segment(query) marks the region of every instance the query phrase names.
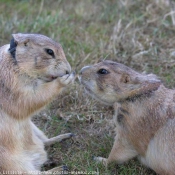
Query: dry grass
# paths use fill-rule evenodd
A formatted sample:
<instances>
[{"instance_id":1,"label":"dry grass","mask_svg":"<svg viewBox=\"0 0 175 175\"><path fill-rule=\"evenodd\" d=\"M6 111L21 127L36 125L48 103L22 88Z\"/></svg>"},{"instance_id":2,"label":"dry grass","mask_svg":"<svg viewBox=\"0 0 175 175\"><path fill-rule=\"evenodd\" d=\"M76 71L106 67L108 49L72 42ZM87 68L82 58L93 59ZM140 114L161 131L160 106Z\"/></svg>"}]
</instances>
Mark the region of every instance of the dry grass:
<instances>
[{"instance_id":1,"label":"dry grass","mask_svg":"<svg viewBox=\"0 0 175 175\"><path fill-rule=\"evenodd\" d=\"M17 0L13 1L0 0L0 9L1 13L0 18L0 46L10 42L11 33L23 32L26 33L41 33L48 36L61 43L72 68L78 72L84 65L93 64L103 59L111 59L125 64L139 71L151 72L157 74L165 83L167 87L174 87L175 83L174 79L175 75L175 46L175 3L170 0L95 0L82 1L74 0L70 1L66 0L48 1L44 0L38 1ZM113 110L111 107L105 107L88 97L80 86L78 82L75 82L74 86L70 87L45 110L46 116L50 116L50 119L41 114L33 119L48 136L53 136L62 133L71 132L77 135L73 138L48 148L50 163L43 168L47 169L57 165L66 164L71 170L82 171L93 171L97 172L101 175L152 175L155 173L141 165L138 161L132 160L128 163L121 165L111 164L107 170L101 165L96 164L92 159L92 156L102 156L107 157L112 146L114 134L111 122Z\"/></svg>"}]
</instances>

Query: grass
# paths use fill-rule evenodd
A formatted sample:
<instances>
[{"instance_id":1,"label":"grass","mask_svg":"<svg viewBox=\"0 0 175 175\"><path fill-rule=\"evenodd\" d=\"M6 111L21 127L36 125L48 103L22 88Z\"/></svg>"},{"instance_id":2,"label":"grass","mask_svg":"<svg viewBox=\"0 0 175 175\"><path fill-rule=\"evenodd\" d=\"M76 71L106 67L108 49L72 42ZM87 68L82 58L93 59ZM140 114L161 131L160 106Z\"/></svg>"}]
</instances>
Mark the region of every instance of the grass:
<instances>
[{"instance_id":1,"label":"grass","mask_svg":"<svg viewBox=\"0 0 175 175\"><path fill-rule=\"evenodd\" d=\"M117 1L113 0L92 0L84 1L74 0L70 1L66 0L40 0L36 1L32 0L0 0L0 9L1 13L0 18L0 46L9 43L12 33L22 32L25 33L40 33L48 36L61 43L64 49L67 58L74 70L79 71L83 66L95 63L103 59L109 59L123 63L141 72L151 72L156 74L163 80L167 87L173 88L175 85L174 79L175 75L174 67L175 63L174 59L175 55L174 16L170 14L174 5L173 1L163 0L154 0L150 1L144 0L121 0ZM65 164L73 171L99 172L100 175L153 175L154 172L141 165L137 160L132 160L123 165L111 164L107 169L92 160L92 156L102 156L107 157L113 144L114 133L113 128L110 124L112 119L113 109L102 105L87 96L77 81L73 86L68 88L44 112L34 118L34 120L43 131L50 137L61 133L72 132L76 135L71 139L47 148L49 155L50 164L46 165L43 169L48 169L54 166ZM50 119L44 116L50 116Z\"/></svg>"}]
</instances>

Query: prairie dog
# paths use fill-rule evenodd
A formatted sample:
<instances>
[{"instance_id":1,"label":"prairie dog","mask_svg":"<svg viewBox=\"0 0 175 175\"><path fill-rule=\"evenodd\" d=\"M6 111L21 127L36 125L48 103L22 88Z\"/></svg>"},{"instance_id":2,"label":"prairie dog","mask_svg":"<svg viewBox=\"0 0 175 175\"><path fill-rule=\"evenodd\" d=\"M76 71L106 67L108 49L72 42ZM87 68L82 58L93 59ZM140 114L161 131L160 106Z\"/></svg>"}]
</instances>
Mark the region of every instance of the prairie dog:
<instances>
[{"instance_id":1,"label":"prairie dog","mask_svg":"<svg viewBox=\"0 0 175 175\"><path fill-rule=\"evenodd\" d=\"M74 79L74 73L71 73L71 67L66 58L63 50L60 44L43 35L37 34L25 34L17 33L19 34L14 34L10 44L5 45L0 48L0 172L7 173L13 172L21 174L41 174L40 171L41 166L47 159L46 151L44 149L44 145L48 145L66 138L69 138L73 135L70 133L60 135L50 139L47 138L42 131L37 128L31 120L31 116L43 108L61 92L63 88L69 85ZM46 174L53 172L50 169ZM55 171L59 169L57 168L52 170Z\"/></svg>"},{"instance_id":2,"label":"prairie dog","mask_svg":"<svg viewBox=\"0 0 175 175\"><path fill-rule=\"evenodd\" d=\"M114 106L115 112L114 118L116 125L116 135L114 144L108 158L96 157L95 160L102 162L106 165L111 161L115 161L118 163L122 163L137 156L141 162L152 169L157 173L161 175L175 175L175 90L165 88L161 81L153 74L146 75L141 73L139 73L124 65L113 61L104 61L97 64L90 66L83 67L80 73L80 80L87 92L99 101L105 104Z\"/></svg>"}]
</instances>

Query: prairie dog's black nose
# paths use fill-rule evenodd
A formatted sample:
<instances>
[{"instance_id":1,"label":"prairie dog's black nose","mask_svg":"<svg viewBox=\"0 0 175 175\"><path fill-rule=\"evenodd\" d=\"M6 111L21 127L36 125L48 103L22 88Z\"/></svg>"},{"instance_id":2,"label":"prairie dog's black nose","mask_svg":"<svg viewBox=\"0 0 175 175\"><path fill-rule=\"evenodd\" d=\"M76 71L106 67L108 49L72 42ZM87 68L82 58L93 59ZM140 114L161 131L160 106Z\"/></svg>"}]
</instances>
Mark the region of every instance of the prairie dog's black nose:
<instances>
[{"instance_id":1,"label":"prairie dog's black nose","mask_svg":"<svg viewBox=\"0 0 175 175\"><path fill-rule=\"evenodd\" d=\"M65 74L71 74L71 72L72 70L70 65L69 62L66 61L64 66L65 68Z\"/></svg>"},{"instance_id":2,"label":"prairie dog's black nose","mask_svg":"<svg viewBox=\"0 0 175 175\"><path fill-rule=\"evenodd\" d=\"M82 74L85 70L89 68L91 66L87 66L83 67L80 71L80 74Z\"/></svg>"}]
</instances>

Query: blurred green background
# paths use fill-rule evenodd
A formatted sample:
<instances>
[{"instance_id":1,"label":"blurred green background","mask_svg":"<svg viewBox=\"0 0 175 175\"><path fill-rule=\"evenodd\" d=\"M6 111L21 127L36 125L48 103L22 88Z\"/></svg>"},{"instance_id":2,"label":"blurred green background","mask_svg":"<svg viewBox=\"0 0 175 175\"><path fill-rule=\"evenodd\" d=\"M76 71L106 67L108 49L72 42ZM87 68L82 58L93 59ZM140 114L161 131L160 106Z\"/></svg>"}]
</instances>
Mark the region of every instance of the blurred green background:
<instances>
[{"instance_id":1,"label":"blurred green background","mask_svg":"<svg viewBox=\"0 0 175 175\"><path fill-rule=\"evenodd\" d=\"M71 65L73 70L79 71L83 66L96 63L104 59L109 59L123 63L131 67L140 72L154 73L160 77L167 87L173 88L175 85L174 77L175 73L174 69L175 61L175 5L174 1L168 0L48 0L0 0L0 46L9 43L11 38L11 33L40 33L50 37L62 45L66 56ZM44 111L44 115L50 116L50 119L43 119L43 112L33 118L36 123L48 136L53 136L60 133L71 132L76 133L75 137L60 144L56 144L52 147L47 148L49 160L43 169L48 169L57 165L65 164L73 171L93 171L103 175L149 175L155 173L140 164L137 160L133 160L123 165L111 164L107 169L91 160L93 155L98 155L107 157L112 146L115 135L111 123L113 111L112 107L105 107L87 96L76 80L74 85L70 87Z\"/></svg>"}]
</instances>

